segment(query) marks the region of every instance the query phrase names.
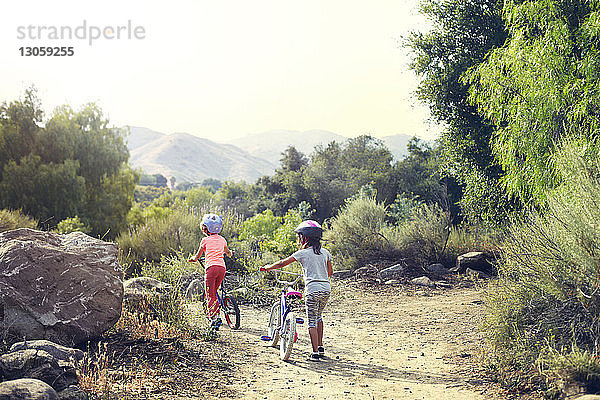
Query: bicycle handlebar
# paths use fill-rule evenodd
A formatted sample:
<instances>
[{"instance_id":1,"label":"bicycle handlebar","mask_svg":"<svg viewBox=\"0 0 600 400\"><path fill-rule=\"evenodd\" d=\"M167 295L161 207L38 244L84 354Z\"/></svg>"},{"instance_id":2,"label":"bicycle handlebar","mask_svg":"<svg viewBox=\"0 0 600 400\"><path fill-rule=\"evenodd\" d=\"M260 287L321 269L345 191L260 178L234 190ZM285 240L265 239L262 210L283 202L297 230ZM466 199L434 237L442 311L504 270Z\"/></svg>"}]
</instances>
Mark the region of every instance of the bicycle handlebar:
<instances>
[{"instance_id":1,"label":"bicycle handlebar","mask_svg":"<svg viewBox=\"0 0 600 400\"><path fill-rule=\"evenodd\" d=\"M299 282L303 275L301 274L296 273L282 270L278 271L281 273L285 273L287 274L296 276L296 279L293 281L288 281L280 280L277 276L277 271L274 271L274 275L275 279L278 283L283 284L290 286L292 286Z\"/></svg>"}]
</instances>

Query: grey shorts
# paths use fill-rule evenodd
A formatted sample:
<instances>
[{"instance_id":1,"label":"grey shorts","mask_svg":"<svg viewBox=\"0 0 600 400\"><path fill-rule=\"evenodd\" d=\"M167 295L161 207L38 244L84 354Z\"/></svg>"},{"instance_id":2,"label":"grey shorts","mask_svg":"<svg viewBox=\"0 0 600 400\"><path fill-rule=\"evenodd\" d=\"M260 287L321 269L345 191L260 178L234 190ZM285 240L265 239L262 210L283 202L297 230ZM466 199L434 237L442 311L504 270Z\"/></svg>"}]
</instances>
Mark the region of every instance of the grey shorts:
<instances>
[{"instance_id":1,"label":"grey shorts","mask_svg":"<svg viewBox=\"0 0 600 400\"><path fill-rule=\"evenodd\" d=\"M322 322L322 312L328 300L330 295L330 291L318 291L306 295L305 299L307 319L308 319L308 327L316 328L318 322Z\"/></svg>"}]
</instances>

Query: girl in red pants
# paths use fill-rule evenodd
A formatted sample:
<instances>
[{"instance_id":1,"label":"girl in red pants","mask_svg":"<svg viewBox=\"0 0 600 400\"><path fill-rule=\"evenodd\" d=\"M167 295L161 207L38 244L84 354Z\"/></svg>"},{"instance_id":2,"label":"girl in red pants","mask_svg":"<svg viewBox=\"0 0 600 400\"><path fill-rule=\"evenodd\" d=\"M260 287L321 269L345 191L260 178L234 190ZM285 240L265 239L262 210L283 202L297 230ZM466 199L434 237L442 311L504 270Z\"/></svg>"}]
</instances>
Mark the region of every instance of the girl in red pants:
<instances>
[{"instance_id":1,"label":"girl in red pants","mask_svg":"<svg viewBox=\"0 0 600 400\"><path fill-rule=\"evenodd\" d=\"M218 234L222 231L223 223L221 217L214 214L204 214L202 221L202 230L206 237L202 239L196 256L187 261L197 261L204 252L205 256L205 288L208 294L208 313L212 321L211 326L218 329L222 322L219 316L219 304L217 298L217 290L224 280L226 269L223 254L231 258L232 252L228 249L226 240Z\"/></svg>"}]
</instances>

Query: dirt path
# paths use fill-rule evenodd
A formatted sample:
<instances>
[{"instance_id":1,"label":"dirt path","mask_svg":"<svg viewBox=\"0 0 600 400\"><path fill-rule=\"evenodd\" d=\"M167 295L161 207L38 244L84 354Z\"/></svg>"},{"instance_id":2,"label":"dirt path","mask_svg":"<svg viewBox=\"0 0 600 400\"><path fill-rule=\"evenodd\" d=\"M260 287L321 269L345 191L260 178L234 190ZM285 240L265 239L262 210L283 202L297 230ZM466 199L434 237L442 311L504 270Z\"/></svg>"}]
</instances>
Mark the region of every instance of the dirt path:
<instances>
[{"instance_id":1,"label":"dirt path","mask_svg":"<svg viewBox=\"0 0 600 400\"><path fill-rule=\"evenodd\" d=\"M268 318L268 310L242 307L242 328L239 332L223 329L220 335L236 349L229 352L236 368L228 388L236 393L235 398L265 399L498 399L497 388L473 377L474 358L480 340L476 328L483 312L479 294L475 288L450 289L442 291L418 292L402 287L394 287L375 293L365 293L356 286L338 281L324 315L325 323L325 345L328 359L316 363L306 360L310 345L306 326L299 326L299 337L289 362L280 362L277 349L260 340Z\"/></svg>"}]
</instances>

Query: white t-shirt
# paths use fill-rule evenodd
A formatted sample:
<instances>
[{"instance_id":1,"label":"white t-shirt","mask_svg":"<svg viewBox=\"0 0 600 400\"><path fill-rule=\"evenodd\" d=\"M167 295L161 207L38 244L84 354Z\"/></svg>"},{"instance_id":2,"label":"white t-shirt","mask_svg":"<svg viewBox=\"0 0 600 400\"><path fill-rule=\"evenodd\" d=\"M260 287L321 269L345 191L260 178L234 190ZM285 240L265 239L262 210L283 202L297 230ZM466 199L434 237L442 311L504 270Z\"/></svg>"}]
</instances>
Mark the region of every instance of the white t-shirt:
<instances>
[{"instance_id":1,"label":"white t-shirt","mask_svg":"<svg viewBox=\"0 0 600 400\"><path fill-rule=\"evenodd\" d=\"M327 271L327 262L333 258L327 249L321 248L321 254L315 254L313 248L309 247L310 248L302 249L292 254L293 257L302 265L305 285L305 295L319 291L325 291L330 292L331 288Z\"/></svg>"}]
</instances>

